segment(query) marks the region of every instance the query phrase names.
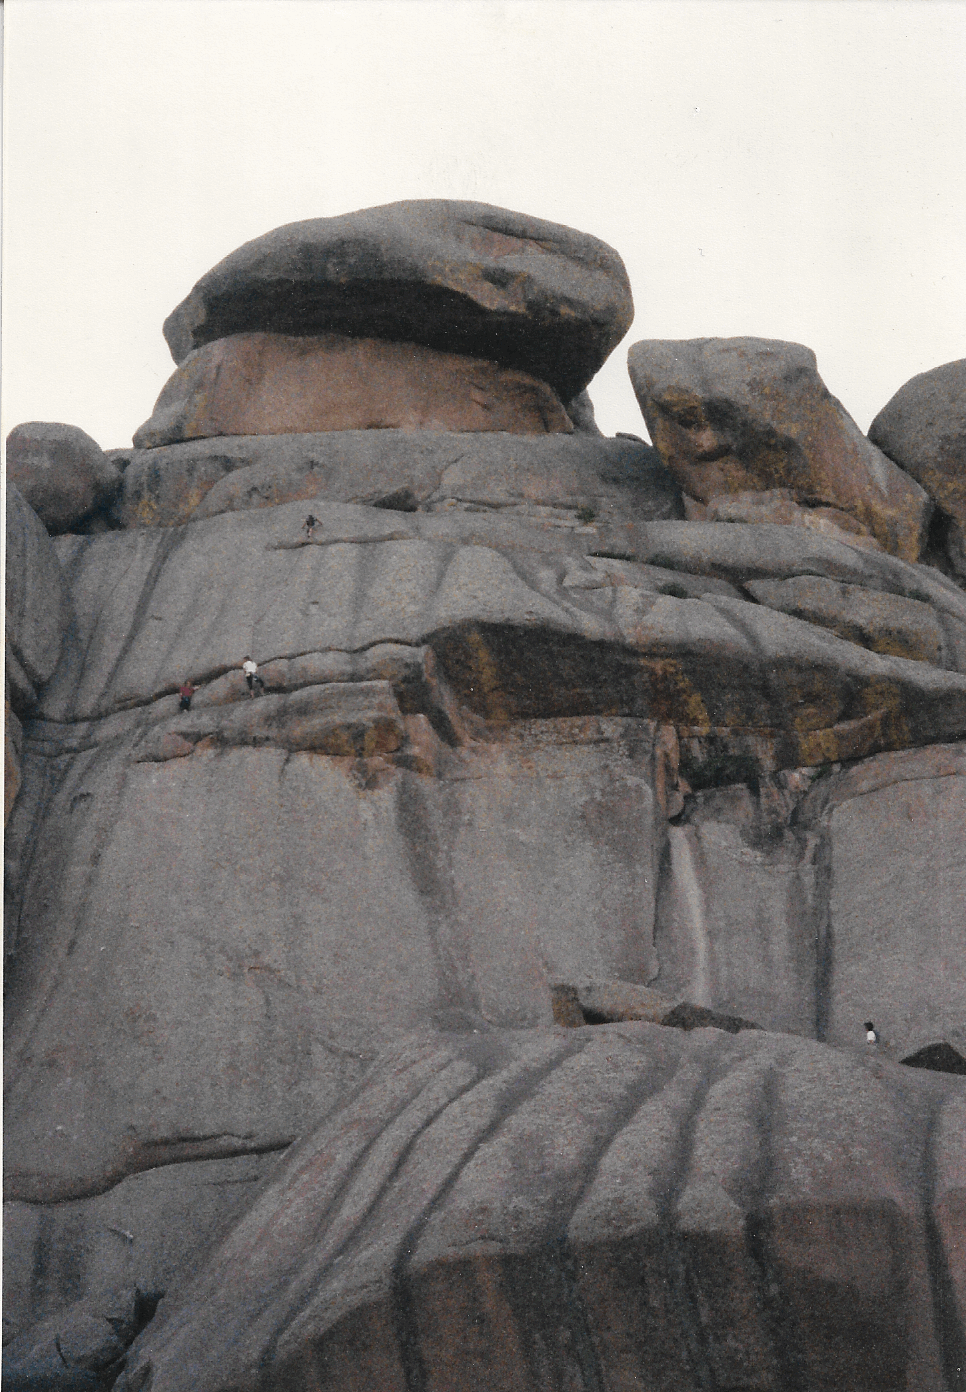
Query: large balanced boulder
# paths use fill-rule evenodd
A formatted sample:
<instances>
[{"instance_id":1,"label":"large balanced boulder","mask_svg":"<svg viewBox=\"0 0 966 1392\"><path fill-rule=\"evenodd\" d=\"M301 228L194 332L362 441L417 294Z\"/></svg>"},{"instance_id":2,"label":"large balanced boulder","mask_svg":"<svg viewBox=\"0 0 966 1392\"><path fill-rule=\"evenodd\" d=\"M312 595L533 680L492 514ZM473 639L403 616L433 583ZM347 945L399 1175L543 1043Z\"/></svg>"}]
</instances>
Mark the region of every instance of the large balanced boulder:
<instances>
[{"instance_id":1,"label":"large balanced boulder","mask_svg":"<svg viewBox=\"0 0 966 1392\"><path fill-rule=\"evenodd\" d=\"M246 1214L170 1298L132 1349L118 1392L253 1392L263 1387L391 1392L558 1388L697 1392L701 1389L823 1388L833 1392L944 1392L962 1339L964 1286L955 1216L966 1192L964 1083L780 1035L705 1029L688 1034L649 1023L571 1029L418 1035L386 1055L353 1100L288 1155Z\"/></svg>"},{"instance_id":2,"label":"large balanced boulder","mask_svg":"<svg viewBox=\"0 0 966 1392\"><path fill-rule=\"evenodd\" d=\"M249 332L221 339L192 352L163 389L151 418L134 435L134 447L149 448L195 438L397 428L409 430L502 431L523 434L569 433L574 428L557 396L547 384L522 371L474 358L415 345L335 334L307 337Z\"/></svg>"},{"instance_id":3,"label":"large balanced boulder","mask_svg":"<svg viewBox=\"0 0 966 1392\"><path fill-rule=\"evenodd\" d=\"M47 422L29 422L17 426L8 435L6 443L7 479L14 484L51 533L69 532L88 521L92 514L110 503L120 487L121 473L90 436L76 426Z\"/></svg>"},{"instance_id":4,"label":"large balanced boulder","mask_svg":"<svg viewBox=\"0 0 966 1392\"><path fill-rule=\"evenodd\" d=\"M491 361L520 370L550 384L564 402L584 389L631 325L633 306L625 268L617 252L595 237L541 219L476 202L414 200L290 224L244 245L206 273L164 323L165 337L178 364L194 349L230 335L255 332L310 336L327 333L387 339Z\"/></svg>"},{"instance_id":5,"label":"large balanced boulder","mask_svg":"<svg viewBox=\"0 0 966 1392\"><path fill-rule=\"evenodd\" d=\"M931 507L925 491L870 443L820 380L812 351L798 344L754 338L658 340L634 344L628 356L629 373L652 440L685 492L705 504L722 495L787 489L792 500L812 506L836 508L853 517L889 551L913 562L919 558Z\"/></svg>"},{"instance_id":6,"label":"large balanced boulder","mask_svg":"<svg viewBox=\"0 0 966 1392\"><path fill-rule=\"evenodd\" d=\"M966 579L966 359L949 363L918 375L902 386L878 414L870 426L869 439L923 486L948 519L944 546L954 570Z\"/></svg>"}]
</instances>

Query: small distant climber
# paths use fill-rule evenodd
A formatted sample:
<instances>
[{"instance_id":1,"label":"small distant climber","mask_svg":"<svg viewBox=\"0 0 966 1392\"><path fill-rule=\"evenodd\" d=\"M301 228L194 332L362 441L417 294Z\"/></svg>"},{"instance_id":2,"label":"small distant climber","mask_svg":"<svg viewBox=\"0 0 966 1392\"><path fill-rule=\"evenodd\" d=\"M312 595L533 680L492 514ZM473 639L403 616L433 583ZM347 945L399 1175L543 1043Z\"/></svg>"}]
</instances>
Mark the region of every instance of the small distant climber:
<instances>
[{"instance_id":1,"label":"small distant climber","mask_svg":"<svg viewBox=\"0 0 966 1392\"><path fill-rule=\"evenodd\" d=\"M182 711L190 711L191 701L196 689L188 679L179 689L180 702L178 707Z\"/></svg>"},{"instance_id":2,"label":"small distant climber","mask_svg":"<svg viewBox=\"0 0 966 1392\"><path fill-rule=\"evenodd\" d=\"M242 668L244 672L250 695L253 699L255 694L254 687L257 682L259 687L264 687L263 681L257 674L257 665L250 656L246 656L242 664Z\"/></svg>"},{"instance_id":3,"label":"small distant climber","mask_svg":"<svg viewBox=\"0 0 966 1392\"><path fill-rule=\"evenodd\" d=\"M311 512L306 518L303 524L307 539L312 539L315 527L318 525L318 521Z\"/></svg>"},{"instance_id":4,"label":"small distant climber","mask_svg":"<svg viewBox=\"0 0 966 1392\"><path fill-rule=\"evenodd\" d=\"M864 1022L864 1028L866 1032L866 1042L869 1047L876 1047L880 1041L879 1033L871 1021Z\"/></svg>"}]
</instances>

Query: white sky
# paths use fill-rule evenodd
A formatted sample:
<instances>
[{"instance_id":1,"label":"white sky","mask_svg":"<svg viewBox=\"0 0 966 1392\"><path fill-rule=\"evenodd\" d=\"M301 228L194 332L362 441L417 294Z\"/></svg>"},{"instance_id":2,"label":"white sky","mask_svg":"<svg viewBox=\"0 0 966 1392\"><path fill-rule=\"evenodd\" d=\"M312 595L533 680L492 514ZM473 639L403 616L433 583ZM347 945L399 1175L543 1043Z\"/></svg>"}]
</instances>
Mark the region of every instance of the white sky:
<instances>
[{"instance_id":1,"label":"white sky","mask_svg":"<svg viewBox=\"0 0 966 1392\"><path fill-rule=\"evenodd\" d=\"M473 197L593 232L617 248L627 264L638 310L634 325L590 389L603 430L645 432L626 374L626 348L639 339L749 334L800 341L815 349L824 380L863 426L908 377L966 352L966 3L900 0L380 0L6 0L4 77L4 434L21 420L61 420L82 426L105 447L128 445L174 367L160 331L164 318L204 271L241 243L286 222L412 197Z\"/></svg>"}]
</instances>

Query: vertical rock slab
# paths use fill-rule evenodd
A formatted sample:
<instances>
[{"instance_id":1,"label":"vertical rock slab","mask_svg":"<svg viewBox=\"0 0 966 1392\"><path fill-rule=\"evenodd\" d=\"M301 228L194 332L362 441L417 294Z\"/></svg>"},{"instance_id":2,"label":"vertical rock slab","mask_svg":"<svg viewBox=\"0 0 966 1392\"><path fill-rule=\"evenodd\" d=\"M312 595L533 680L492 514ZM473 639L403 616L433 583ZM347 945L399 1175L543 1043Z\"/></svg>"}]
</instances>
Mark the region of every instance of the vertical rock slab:
<instances>
[{"instance_id":1,"label":"vertical rock slab","mask_svg":"<svg viewBox=\"0 0 966 1392\"><path fill-rule=\"evenodd\" d=\"M918 560L931 508L926 493L867 440L819 378L814 353L801 345L754 338L644 341L630 348L628 370L655 446L685 492L705 503L720 495L786 488L798 502L836 507L855 517L889 551L909 561Z\"/></svg>"},{"instance_id":2,"label":"vertical rock slab","mask_svg":"<svg viewBox=\"0 0 966 1392\"><path fill-rule=\"evenodd\" d=\"M759 788L740 783L697 794L683 824L669 827L655 931L655 948L661 967L651 984L664 994L755 1021L765 1028L812 1036L815 1028L815 981L818 964L815 926L818 914L815 854L818 837L789 828L786 818L794 806L794 798L781 799L775 786Z\"/></svg>"},{"instance_id":3,"label":"vertical rock slab","mask_svg":"<svg viewBox=\"0 0 966 1392\"><path fill-rule=\"evenodd\" d=\"M966 749L960 744L876 756L817 784L802 809L803 821L824 826L829 875L823 997L824 1037L835 1043L858 1045L863 1036L863 1021L873 1019L887 1055L899 1059L927 1044L945 1040L962 1052L966 1043L966 981L961 965L966 958Z\"/></svg>"},{"instance_id":4,"label":"vertical rock slab","mask_svg":"<svg viewBox=\"0 0 966 1392\"><path fill-rule=\"evenodd\" d=\"M8 480L6 494L5 619L8 690L15 710L24 713L33 707L37 692L53 675L61 654L66 629L72 616L72 608L59 558L44 525L12 481Z\"/></svg>"},{"instance_id":5,"label":"vertical rock slab","mask_svg":"<svg viewBox=\"0 0 966 1392\"><path fill-rule=\"evenodd\" d=\"M17 953L9 974L8 1022L11 1075L6 1138L7 1194L30 1202L75 1199L106 1188L130 1173L162 1164L256 1152L283 1146L335 1105L389 1040L422 1023L550 1024L552 980L582 975L644 980L654 967L652 941L655 864L660 838L653 793L653 730L646 722L614 721L611 729L534 731L511 746L462 751L438 777L415 774L384 761L239 745L200 745L182 757L142 762L136 714L125 717L130 728L72 754L52 754L36 743L29 759L31 785L49 780L10 822L15 840L33 845L16 903Z\"/></svg>"}]
</instances>

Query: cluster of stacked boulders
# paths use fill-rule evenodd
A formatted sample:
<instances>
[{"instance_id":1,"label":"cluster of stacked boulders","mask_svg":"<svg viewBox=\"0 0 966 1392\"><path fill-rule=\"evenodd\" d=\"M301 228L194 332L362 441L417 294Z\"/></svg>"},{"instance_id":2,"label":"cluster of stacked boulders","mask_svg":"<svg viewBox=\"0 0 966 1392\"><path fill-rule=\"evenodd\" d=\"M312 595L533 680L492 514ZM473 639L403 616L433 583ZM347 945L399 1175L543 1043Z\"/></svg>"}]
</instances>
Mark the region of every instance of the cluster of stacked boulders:
<instances>
[{"instance_id":1,"label":"cluster of stacked boulders","mask_svg":"<svg viewBox=\"0 0 966 1392\"><path fill-rule=\"evenodd\" d=\"M442 201L400 204L287 226L244 246L204 276L164 325L177 368L130 449L105 452L74 426L20 425L7 440L7 1307L10 1387L239 1388L788 1388L953 1390L965 1321L966 1082L966 853L966 363L948 364L903 386L864 437L799 345L756 339L639 342L629 369L652 442L600 434L586 388L634 316L622 260L598 239L499 208Z\"/></svg>"}]
</instances>

